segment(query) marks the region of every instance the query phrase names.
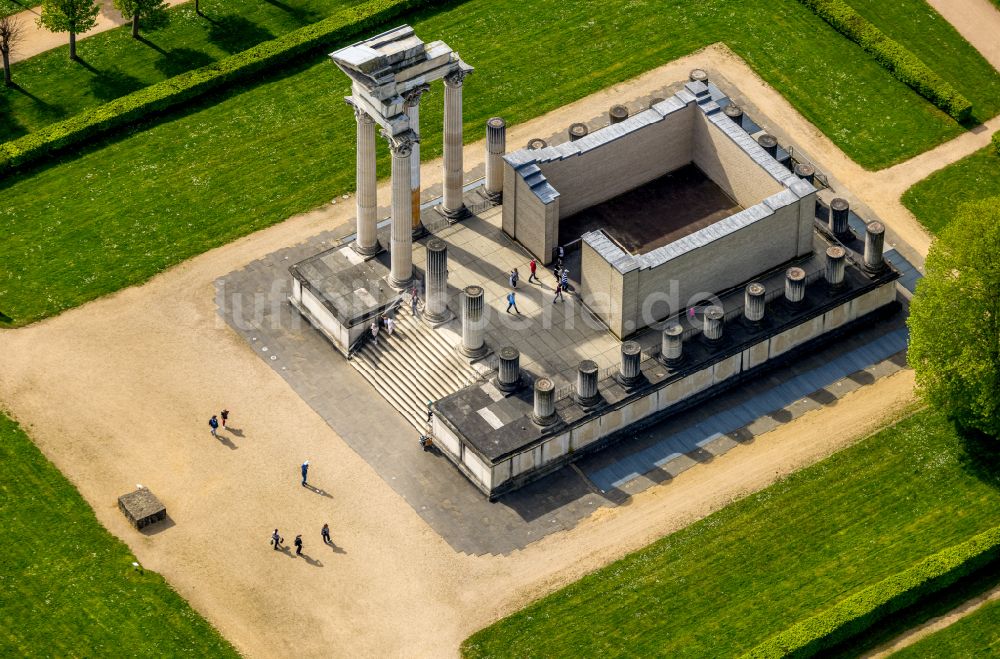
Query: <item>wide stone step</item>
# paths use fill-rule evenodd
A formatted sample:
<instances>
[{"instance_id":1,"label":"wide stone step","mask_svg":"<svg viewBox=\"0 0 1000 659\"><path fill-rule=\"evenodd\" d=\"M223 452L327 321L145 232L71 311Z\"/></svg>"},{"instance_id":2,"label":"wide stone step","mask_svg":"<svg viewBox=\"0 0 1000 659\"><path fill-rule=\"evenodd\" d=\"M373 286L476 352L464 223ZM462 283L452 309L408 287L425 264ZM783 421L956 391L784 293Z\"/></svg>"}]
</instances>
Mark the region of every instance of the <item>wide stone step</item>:
<instances>
[{"instance_id":1,"label":"wide stone step","mask_svg":"<svg viewBox=\"0 0 1000 659\"><path fill-rule=\"evenodd\" d=\"M355 367L361 374L386 401L420 432L424 432L427 426L426 421L426 413L417 414L414 408L414 402L411 395L399 389L397 384L378 375L377 371L369 361L368 356L363 355L351 360Z\"/></svg>"},{"instance_id":2,"label":"wide stone step","mask_svg":"<svg viewBox=\"0 0 1000 659\"><path fill-rule=\"evenodd\" d=\"M408 421L422 432L426 429L427 402L438 400L463 388L478 378L478 371L458 354L453 346L437 331L404 311L396 314L396 329L391 337L380 332L378 345L368 342L351 361L362 376Z\"/></svg>"}]
</instances>

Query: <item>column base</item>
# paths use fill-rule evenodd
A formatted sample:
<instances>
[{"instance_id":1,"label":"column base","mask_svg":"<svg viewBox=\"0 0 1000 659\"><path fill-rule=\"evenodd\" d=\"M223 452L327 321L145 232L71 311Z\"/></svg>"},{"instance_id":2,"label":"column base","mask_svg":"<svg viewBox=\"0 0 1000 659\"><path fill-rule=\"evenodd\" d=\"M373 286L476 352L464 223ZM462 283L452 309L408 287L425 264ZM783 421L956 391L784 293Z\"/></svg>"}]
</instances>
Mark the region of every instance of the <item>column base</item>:
<instances>
[{"instance_id":1,"label":"column base","mask_svg":"<svg viewBox=\"0 0 1000 659\"><path fill-rule=\"evenodd\" d=\"M422 223L416 227L412 229L411 234L411 239L416 240L425 236L429 233L425 226Z\"/></svg>"},{"instance_id":2,"label":"column base","mask_svg":"<svg viewBox=\"0 0 1000 659\"><path fill-rule=\"evenodd\" d=\"M426 306L421 318L424 322L431 327L436 327L446 323L453 319L455 316L450 310L446 308L445 311L439 314L430 314L426 312Z\"/></svg>"},{"instance_id":3,"label":"column base","mask_svg":"<svg viewBox=\"0 0 1000 659\"><path fill-rule=\"evenodd\" d=\"M592 411L602 406L605 402L602 396L599 394L589 398L582 398L574 394L573 398L578 405L586 412Z\"/></svg>"},{"instance_id":4,"label":"column base","mask_svg":"<svg viewBox=\"0 0 1000 659\"><path fill-rule=\"evenodd\" d=\"M498 205L502 203L503 194L502 191L492 192L487 190L485 185L478 188L477 189L481 197L493 204Z\"/></svg>"},{"instance_id":5,"label":"column base","mask_svg":"<svg viewBox=\"0 0 1000 659\"><path fill-rule=\"evenodd\" d=\"M862 263L862 271L866 274L871 276L875 276L881 274L886 269L886 265L884 261L873 267L866 264Z\"/></svg>"},{"instance_id":6,"label":"column base","mask_svg":"<svg viewBox=\"0 0 1000 659\"><path fill-rule=\"evenodd\" d=\"M441 205L437 207L439 212L450 221L453 222L463 219L469 216L470 212L464 204L457 209L448 209Z\"/></svg>"},{"instance_id":7,"label":"column base","mask_svg":"<svg viewBox=\"0 0 1000 659\"><path fill-rule=\"evenodd\" d=\"M366 247L362 247L356 239L350 245L353 251L362 257L369 258L381 253L384 249L380 243L376 241L374 245Z\"/></svg>"},{"instance_id":8,"label":"column base","mask_svg":"<svg viewBox=\"0 0 1000 659\"><path fill-rule=\"evenodd\" d=\"M627 378L618 373L613 376L616 382L628 391L634 390L647 382L645 375L641 373L637 376L633 378Z\"/></svg>"},{"instance_id":9,"label":"column base","mask_svg":"<svg viewBox=\"0 0 1000 659\"><path fill-rule=\"evenodd\" d=\"M523 378L519 375L518 379L514 382L509 384L500 383L498 376L491 379L491 383L499 390L504 393L512 393L521 387L524 383Z\"/></svg>"},{"instance_id":10,"label":"column base","mask_svg":"<svg viewBox=\"0 0 1000 659\"><path fill-rule=\"evenodd\" d=\"M394 289L400 291L408 289L413 283L414 279L412 275L404 279L397 279L391 273L385 278L389 286Z\"/></svg>"},{"instance_id":11,"label":"column base","mask_svg":"<svg viewBox=\"0 0 1000 659\"><path fill-rule=\"evenodd\" d=\"M459 346L458 349L459 353L461 354L472 362L478 361L486 356L491 352L485 342L478 348L474 349L469 349L464 346Z\"/></svg>"},{"instance_id":12,"label":"column base","mask_svg":"<svg viewBox=\"0 0 1000 659\"><path fill-rule=\"evenodd\" d=\"M532 412L531 419L535 425L543 427L554 425L560 418L554 413L547 417L536 417Z\"/></svg>"}]
</instances>

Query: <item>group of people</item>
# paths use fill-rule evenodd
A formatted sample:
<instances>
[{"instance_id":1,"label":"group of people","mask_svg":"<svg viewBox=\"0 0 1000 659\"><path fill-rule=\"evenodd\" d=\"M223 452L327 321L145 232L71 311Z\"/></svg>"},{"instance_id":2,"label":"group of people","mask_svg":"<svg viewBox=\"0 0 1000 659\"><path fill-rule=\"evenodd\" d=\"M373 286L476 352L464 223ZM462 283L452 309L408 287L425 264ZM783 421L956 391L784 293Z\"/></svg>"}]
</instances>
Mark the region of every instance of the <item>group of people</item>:
<instances>
[{"instance_id":1,"label":"group of people","mask_svg":"<svg viewBox=\"0 0 1000 659\"><path fill-rule=\"evenodd\" d=\"M220 416L221 418L221 426L225 428L230 413L228 409L223 409L219 415L212 415L209 421L210 430L213 437L218 437L217 432L220 426Z\"/></svg>"},{"instance_id":2,"label":"group of people","mask_svg":"<svg viewBox=\"0 0 1000 659\"><path fill-rule=\"evenodd\" d=\"M275 528L270 541L274 550L282 550L281 546L285 539L279 534L279 529ZM333 544L330 536L330 532L328 523L324 523L321 530L321 536L324 544L329 545ZM302 555L303 542L301 534L297 534L293 542L296 555Z\"/></svg>"},{"instance_id":3,"label":"group of people","mask_svg":"<svg viewBox=\"0 0 1000 659\"><path fill-rule=\"evenodd\" d=\"M373 319L370 328L371 337L373 342L377 345L380 332L383 328L388 336L392 336L395 330L396 322L393 316L389 314L382 313ZM414 318L418 315L419 299L419 294L416 284L410 288L410 303L411 313Z\"/></svg>"},{"instance_id":4,"label":"group of people","mask_svg":"<svg viewBox=\"0 0 1000 659\"><path fill-rule=\"evenodd\" d=\"M382 313L372 320L370 330L373 342L377 345L380 328L384 328L387 335L390 336L394 333L396 324L394 318L390 315Z\"/></svg>"},{"instance_id":5,"label":"group of people","mask_svg":"<svg viewBox=\"0 0 1000 659\"><path fill-rule=\"evenodd\" d=\"M301 473L301 484L304 488L308 486L308 473L310 465L310 460L306 459L301 465L300 469ZM271 542L273 549L278 550L282 548L280 544L284 543L284 539L276 528L271 536ZM330 532L328 523L324 523L321 530L321 534L324 544L329 545L333 544L330 536ZM298 533L293 542L296 555L301 555L303 546L302 535Z\"/></svg>"},{"instance_id":6,"label":"group of people","mask_svg":"<svg viewBox=\"0 0 1000 659\"><path fill-rule=\"evenodd\" d=\"M569 287L569 270L563 266L564 248L559 245L557 255L556 264L553 270L556 282L553 304L559 301L565 301L564 293ZM521 314L516 305L516 295L515 290L520 279L519 269L515 268L509 273L509 282L512 290L508 292L507 297L508 305L506 312L510 314L512 308L516 314ZM533 257L529 262L529 283L533 281L542 283L537 274L537 260Z\"/></svg>"}]
</instances>

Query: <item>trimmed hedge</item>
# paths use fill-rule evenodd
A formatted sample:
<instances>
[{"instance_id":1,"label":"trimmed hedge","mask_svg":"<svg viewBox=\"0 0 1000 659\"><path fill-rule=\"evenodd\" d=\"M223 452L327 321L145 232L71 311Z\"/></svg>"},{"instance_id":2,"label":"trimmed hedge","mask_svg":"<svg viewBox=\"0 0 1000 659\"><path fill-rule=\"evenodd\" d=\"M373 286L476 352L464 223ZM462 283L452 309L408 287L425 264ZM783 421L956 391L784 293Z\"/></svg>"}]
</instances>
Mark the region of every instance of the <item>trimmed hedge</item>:
<instances>
[{"instance_id":1,"label":"trimmed hedge","mask_svg":"<svg viewBox=\"0 0 1000 659\"><path fill-rule=\"evenodd\" d=\"M412 9L432 4L432 0L371 0L366 3L342 10L324 19L204 67L189 71L75 115L66 120L49 125L21 138L0 144L0 172L6 172L50 155L54 152L72 146L116 128L140 121L153 113L165 110L196 98L221 87L250 77L259 72L280 65L326 45L347 40L384 23Z\"/></svg>"},{"instance_id":2,"label":"trimmed hedge","mask_svg":"<svg viewBox=\"0 0 1000 659\"><path fill-rule=\"evenodd\" d=\"M912 52L885 34L856 11L843 0L798 0L811 9L838 31L857 44L898 79L959 122L968 121L972 110L972 103L933 71Z\"/></svg>"},{"instance_id":3,"label":"trimmed hedge","mask_svg":"<svg viewBox=\"0 0 1000 659\"><path fill-rule=\"evenodd\" d=\"M828 649L870 628L887 616L930 596L983 567L1000 558L1000 526L930 556L912 567L861 591L818 614L798 623L757 646L744 656L750 659L786 657L810 657L823 650Z\"/></svg>"},{"instance_id":4,"label":"trimmed hedge","mask_svg":"<svg viewBox=\"0 0 1000 659\"><path fill-rule=\"evenodd\" d=\"M1000 130L997 130L992 136L991 141L994 149L999 157L1000 155Z\"/></svg>"}]
</instances>

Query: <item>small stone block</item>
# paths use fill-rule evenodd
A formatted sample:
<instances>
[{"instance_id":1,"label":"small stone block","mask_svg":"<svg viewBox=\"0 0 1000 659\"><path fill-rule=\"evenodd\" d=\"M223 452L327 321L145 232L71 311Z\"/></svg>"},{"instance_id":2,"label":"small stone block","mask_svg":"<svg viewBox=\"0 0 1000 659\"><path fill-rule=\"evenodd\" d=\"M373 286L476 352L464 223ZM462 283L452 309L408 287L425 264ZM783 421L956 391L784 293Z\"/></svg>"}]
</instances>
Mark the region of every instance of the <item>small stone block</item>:
<instances>
[{"instance_id":1,"label":"small stone block","mask_svg":"<svg viewBox=\"0 0 1000 659\"><path fill-rule=\"evenodd\" d=\"M164 506L151 491L145 488L140 489L118 497L118 506L131 524L137 529L141 529L147 526L161 521L166 518L166 510Z\"/></svg>"}]
</instances>

